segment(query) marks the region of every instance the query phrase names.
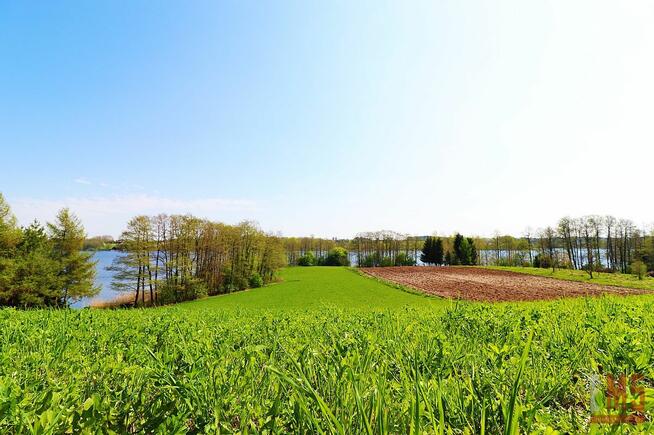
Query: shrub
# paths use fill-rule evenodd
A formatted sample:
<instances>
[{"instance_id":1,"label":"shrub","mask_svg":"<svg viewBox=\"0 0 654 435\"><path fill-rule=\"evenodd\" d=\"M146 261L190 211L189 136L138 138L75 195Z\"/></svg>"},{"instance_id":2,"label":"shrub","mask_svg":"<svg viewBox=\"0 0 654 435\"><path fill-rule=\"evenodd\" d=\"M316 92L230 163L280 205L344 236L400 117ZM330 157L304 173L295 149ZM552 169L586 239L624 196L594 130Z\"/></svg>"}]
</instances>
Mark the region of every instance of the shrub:
<instances>
[{"instance_id":1,"label":"shrub","mask_svg":"<svg viewBox=\"0 0 654 435\"><path fill-rule=\"evenodd\" d=\"M538 254L534 257L534 261L533 263L534 267L539 268L548 269L552 267L552 262L550 257L545 255L541 256L542 255Z\"/></svg>"},{"instance_id":2,"label":"shrub","mask_svg":"<svg viewBox=\"0 0 654 435\"><path fill-rule=\"evenodd\" d=\"M249 287L252 288L257 288L262 287L264 283L262 278L258 273L254 272L250 277L249 282Z\"/></svg>"},{"instance_id":3,"label":"shrub","mask_svg":"<svg viewBox=\"0 0 654 435\"><path fill-rule=\"evenodd\" d=\"M637 276L639 280L642 280L647 274L647 266L642 261L638 260L635 260L631 265L631 273Z\"/></svg>"},{"instance_id":4,"label":"shrub","mask_svg":"<svg viewBox=\"0 0 654 435\"><path fill-rule=\"evenodd\" d=\"M328 255L325 262L325 265L330 266L349 266L350 262L348 256L348 252L344 248L340 247L335 247L329 251Z\"/></svg>"},{"instance_id":5,"label":"shrub","mask_svg":"<svg viewBox=\"0 0 654 435\"><path fill-rule=\"evenodd\" d=\"M374 267L378 265L378 256L375 254L371 254L373 255L368 255L364 257L359 266L362 267Z\"/></svg>"},{"instance_id":6,"label":"shrub","mask_svg":"<svg viewBox=\"0 0 654 435\"><path fill-rule=\"evenodd\" d=\"M413 266L417 263L416 262L413 258L409 256L405 253L401 252L396 255L395 260L395 265L398 266Z\"/></svg>"},{"instance_id":7,"label":"shrub","mask_svg":"<svg viewBox=\"0 0 654 435\"><path fill-rule=\"evenodd\" d=\"M400 252L394 258L389 256L381 256L376 253L371 254L364 257L359 265L361 267L380 267L403 266L413 266L417 263L413 258L409 256L404 252Z\"/></svg>"},{"instance_id":8,"label":"shrub","mask_svg":"<svg viewBox=\"0 0 654 435\"><path fill-rule=\"evenodd\" d=\"M298 259L297 264L299 266L312 266L316 265L316 259L313 253L311 252L307 252L306 254Z\"/></svg>"},{"instance_id":9,"label":"shrub","mask_svg":"<svg viewBox=\"0 0 654 435\"><path fill-rule=\"evenodd\" d=\"M191 300L202 298L208 296L208 290L206 285L201 280L195 279L190 279L182 284L176 284L163 285L159 288L158 303L161 304L168 304Z\"/></svg>"}]
</instances>

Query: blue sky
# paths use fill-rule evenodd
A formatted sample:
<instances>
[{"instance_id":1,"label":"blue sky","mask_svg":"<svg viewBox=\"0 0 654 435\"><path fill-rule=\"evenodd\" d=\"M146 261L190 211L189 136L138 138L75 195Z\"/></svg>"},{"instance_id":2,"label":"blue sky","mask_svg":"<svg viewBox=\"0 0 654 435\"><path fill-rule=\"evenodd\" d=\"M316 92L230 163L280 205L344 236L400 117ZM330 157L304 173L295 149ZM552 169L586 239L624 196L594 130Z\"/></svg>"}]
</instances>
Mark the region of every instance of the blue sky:
<instances>
[{"instance_id":1,"label":"blue sky","mask_svg":"<svg viewBox=\"0 0 654 435\"><path fill-rule=\"evenodd\" d=\"M59 207L70 206L83 220L89 233L118 235L129 217L141 213L189 213L231 223L244 219L256 219L264 229L291 235L350 236L363 230L390 229L416 234L462 232L487 236L496 230L518 234L527 227L547 226L566 214L609 213L634 219L640 225L654 221L654 208L648 199L654 155L653 109L654 93L654 3L647 1L515 2L455 1L413 2L0 2L0 187L22 223L50 219Z\"/></svg>"}]
</instances>

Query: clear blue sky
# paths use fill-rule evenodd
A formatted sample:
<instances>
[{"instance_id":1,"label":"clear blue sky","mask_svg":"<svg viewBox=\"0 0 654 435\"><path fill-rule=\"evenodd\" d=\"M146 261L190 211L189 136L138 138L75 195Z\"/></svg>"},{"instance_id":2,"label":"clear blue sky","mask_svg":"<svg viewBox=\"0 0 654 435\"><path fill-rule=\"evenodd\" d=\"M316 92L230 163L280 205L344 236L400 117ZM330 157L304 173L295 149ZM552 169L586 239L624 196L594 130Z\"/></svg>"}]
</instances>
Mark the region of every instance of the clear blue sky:
<instances>
[{"instance_id":1,"label":"clear blue sky","mask_svg":"<svg viewBox=\"0 0 654 435\"><path fill-rule=\"evenodd\" d=\"M519 234L526 226L546 226L565 214L609 213L634 219L639 225L654 221L651 193L654 153L653 111L654 91L654 3L648 1L498 2L456 0L432 2L4 2L0 3L0 187L22 223L51 217L64 204L80 215L90 234L118 234L132 214L188 213L232 223L246 218L257 220L264 229L291 235L351 236L363 230L392 229L415 234L461 232L485 235L497 230Z\"/></svg>"}]
</instances>

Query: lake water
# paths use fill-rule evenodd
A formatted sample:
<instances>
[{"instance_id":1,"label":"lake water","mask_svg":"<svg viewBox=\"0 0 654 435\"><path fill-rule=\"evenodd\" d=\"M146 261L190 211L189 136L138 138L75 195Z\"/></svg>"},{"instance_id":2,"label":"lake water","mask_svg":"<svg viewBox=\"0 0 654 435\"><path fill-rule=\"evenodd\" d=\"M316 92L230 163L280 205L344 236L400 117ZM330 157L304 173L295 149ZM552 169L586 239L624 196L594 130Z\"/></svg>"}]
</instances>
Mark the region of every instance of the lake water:
<instances>
[{"instance_id":1,"label":"lake water","mask_svg":"<svg viewBox=\"0 0 654 435\"><path fill-rule=\"evenodd\" d=\"M100 287L100 292L94 298L85 298L71 305L74 307L79 308L88 306L93 300L110 300L114 299L122 293L115 291L111 288L111 283L114 273L105 269L111 265L113 260L122 254L118 251L98 251L93 254L93 259L97 262L95 284Z\"/></svg>"}]
</instances>

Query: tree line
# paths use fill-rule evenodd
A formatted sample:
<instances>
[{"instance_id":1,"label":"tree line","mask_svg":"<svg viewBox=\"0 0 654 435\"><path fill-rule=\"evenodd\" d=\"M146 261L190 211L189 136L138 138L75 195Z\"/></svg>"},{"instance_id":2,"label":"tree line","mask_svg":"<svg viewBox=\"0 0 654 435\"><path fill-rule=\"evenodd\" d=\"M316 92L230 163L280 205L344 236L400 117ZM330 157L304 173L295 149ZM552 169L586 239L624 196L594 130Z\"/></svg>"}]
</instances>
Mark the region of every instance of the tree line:
<instances>
[{"instance_id":1,"label":"tree line","mask_svg":"<svg viewBox=\"0 0 654 435\"><path fill-rule=\"evenodd\" d=\"M422 248L423 242L423 238L386 230L371 232L363 232L358 234L348 244L356 259L357 265L364 267L405 266L415 265L418 254Z\"/></svg>"},{"instance_id":2,"label":"tree line","mask_svg":"<svg viewBox=\"0 0 654 435\"><path fill-rule=\"evenodd\" d=\"M349 265L351 259L360 267L412 266L420 262L427 264L447 265L473 265L478 263L478 252L476 246L476 240L457 234L450 238L414 236L386 230L379 231L358 233L355 238L348 240L306 238L286 238L284 243L290 265ZM435 246L436 251L432 252Z\"/></svg>"},{"instance_id":3,"label":"tree line","mask_svg":"<svg viewBox=\"0 0 654 435\"><path fill-rule=\"evenodd\" d=\"M631 220L605 216L590 215L576 218L566 217L559 220L556 225L536 230L528 229L520 236L495 234L492 238L467 237L457 234L452 237L416 236L390 231L362 232L349 240L298 238L285 238L285 248L290 265L297 265L315 257L315 264L323 264L330 250L337 246L348 251L348 257L360 267L402 266L413 265L418 263L442 265L471 265L526 266L546 268L565 268L585 270L592 276L594 272L654 273L654 233L639 229Z\"/></svg>"},{"instance_id":4,"label":"tree line","mask_svg":"<svg viewBox=\"0 0 654 435\"><path fill-rule=\"evenodd\" d=\"M482 249L481 264L508 266L530 266L546 268L567 268L587 271L591 275L597 271L629 273L642 268L654 272L654 234L638 228L631 220L605 216L590 215L576 218L568 217L561 218L556 225L534 231L528 228L521 237L496 234L491 238L482 240Z\"/></svg>"},{"instance_id":5,"label":"tree line","mask_svg":"<svg viewBox=\"0 0 654 435\"><path fill-rule=\"evenodd\" d=\"M586 270L592 276L597 271L645 274L654 272L654 234L640 229L630 220L604 216L564 217L555 225L534 231L529 229L520 237L496 234L489 238L470 238L457 233L453 237L413 236L391 231L364 232L349 240L307 237L299 238L283 237L263 232L255 223L246 221L234 226L186 215L137 216L129 221L118 245L109 236L87 239L82 223L69 209L61 209L54 222L43 225L36 221L26 227L19 227L4 197L0 193L0 305L22 307L65 307L82 298L96 295L99 290L94 284L96 263L83 249L118 249L122 251L110 268L114 273L113 288L130 293L132 305L151 305L176 302L260 286L273 280L277 270L285 265L349 265L352 258L359 267L406 266L421 263L435 265L476 265L527 266Z\"/></svg>"},{"instance_id":6,"label":"tree line","mask_svg":"<svg viewBox=\"0 0 654 435\"><path fill-rule=\"evenodd\" d=\"M424 242L420 258L422 263L430 265L478 265L478 254L474 239L465 237L458 233L452 239L431 236L427 237Z\"/></svg>"},{"instance_id":7,"label":"tree line","mask_svg":"<svg viewBox=\"0 0 654 435\"><path fill-rule=\"evenodd\" d=\"M125 254L116 258L110 269L114 272L113 286L116 290L133 292L133 305L152 305L177 302L249 288L261 286L273 280L275 272L286 264L284 245L280 237L264 233L256 224L246 221L234 226L199 218L189 215L161 215L156 216L137 216L129 221L126 229L122 234L120 248Z\"/></svg>"},{"instance_id":8,"label":"tree line","mask_svg":"<svg viewBox=\"0 0 654 435\"><path fill-rule=\"evenodd\" d=\"M100 290L94 284L96 263L92 260L92 255L82 251L85 235L84 229L78 218L66 208L59 211L54 221L44 226L37 221L26 227L19 227L16 220L2 194L0 192L0 305L19 307L65 307L81 298L95 296Z\"/></svg>"},{"instance_id":9,"label":"tree line","mask_svg":"<svg viewBox=\"0 0 654 435\"><path fill-rule=\"evenodd\" d=\"M317 264L323 261L328 256L330 251L337 247L344 247L342 243L335 239L330 239L311 237L284 237L283 242L284 248L286 255L288 265L307 265L307 261Z\"/></svg>"},{"instance_id":10,"label":"tree line","mask_svg":"<svg viewBox=\"0 0 654 435\"><path fill-rule=\"evenodd\" d=\"M255 223L246 221L234 226L185 215L136 216L129 221L118 246L110 237L87 238L80 220L69 209L62 209L57 215L55 221L44 226L36 221L26 227L20 227L4 198L0 193L0 305L20 307L66 307L82 298L95 296L100 290L95 284L96 264L92 255L82 249L97 249L116 248L122 252L109 268L114 273L112 287L131 295L130 305L152 305L177 302L190 299L261 286L273 280L277 270L287 264L283 238L262 231Z\"/></svg>"}]
</instances>

